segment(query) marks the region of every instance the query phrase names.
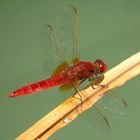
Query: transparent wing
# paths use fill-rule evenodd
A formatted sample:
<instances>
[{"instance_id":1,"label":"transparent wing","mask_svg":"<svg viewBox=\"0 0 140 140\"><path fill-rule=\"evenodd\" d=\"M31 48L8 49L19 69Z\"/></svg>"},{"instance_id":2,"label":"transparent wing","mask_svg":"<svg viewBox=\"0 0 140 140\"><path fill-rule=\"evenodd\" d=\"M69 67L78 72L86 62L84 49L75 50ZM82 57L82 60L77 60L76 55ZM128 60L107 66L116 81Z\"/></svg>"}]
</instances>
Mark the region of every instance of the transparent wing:
<instances>
[{"instance_id":1,"label":"transparent wing","mask_svg":"<svg viewBox=\"0 0 140 140\"><path fill-rule=\"evenodd\" d=\"M108 133L110 132L110 127L109 123L107 119L104 115L96 105L95 105L89 109L82 114L80 115L83 117L80 117L92 126L95 126L93 127L103 132ZM83 84L89 85L89 81L88 79L84 79L81 84L77 87L76 86L77 91L80 91L81 87L83 87ZM80 99L81 99L80 95L79 98ZM90 103L89 99L88 102ZM81 107L82 109L82 104Z\"/></svg>"},{"instance_id":2,"label":"transparent wing","mask_svg":"<svg viewBox=\"0 0 140 140\"><path fill-rule=\"evenodd\" d=\"M93 107L88 110L89 111L84 112L82 116L84 120L86 120L89 124L95 126L93 127L103 132L108 133L109 133L111 129L110 130L110 126L109 123L107 119L99 109L100 108L98 108L94 105Z\"/></svg>"},{"instance_id":3,"label":"transparent wing","mask_svg":"<svg viewBox=\"0 0 140 140\"><path fill-rule=\"evenodd\" d=\"M102 99L97 102L96 104L103 107L103 108L112 112L120 115L124 115L126 113L127 103L125 100L115 94L108 93L110 94L105 95Z\"/></svg>"},{"instance_id":4,"label":"transparent wing","mask_svg":"<svg viewBox=\"0 0 140 140\"><path fill-rule=\"evenodd\" d=\"M65 14L64 16L62 26L61 24L60 29L58 32L58 37L51 25L47 25L43 26L42 31L41 37L42 43L42 57L43 65L45 72L48 76L57 74L58 73L66 69L69 65L68 63L74 64L78 62L79 62L79 50L77 44L77 11L75 7L73 6L70 6L66 7L64 12Z\"/></svg>"},{"instance_id":5,"label":"transparent wing","mask_svg":"<svg viewBox=\"0 0 140 140\"><path fill-rule=\"evenodd\" d=\"M78 61L79 63L79 50L77 42L77 11L76 7L72 6L67 6L66 8L65 6L64 12L65 14L63 18L63 22L61 26L60 27L59 36L60 42L62 49L62 51L67 61L72 63L73 64L77 63Z\"/></svg>"},{"instance_id":6,"label":"transparent wing","mask_svg":"<svg viewBox=\"0 0 140 140\"><path fill-rule=\"evenodd\" d=\"M41 41L42 43L42 56L43 66L44 70L48 77L49 76L50 76L55 73L56 74L61 71L62 71L67 68L68 64L67 62L66 62L61 50L58 38L52 26L50 25L46 25L42 27Z\"/></svg>"},{"instance_id":7,"label":"transparent wing","mask_svg":"<svg viewBox=\"0 0 140 140\"><path fill-rule=\"evenodd\" d=\"M109 93L107 94L96 103L96 105L102 106L103 108L108 110L114 113L122 115L126 113L127 103L125 100L115 94ZM99 85L99 87L102 80L103 82L104 76L104 75L99 76L101 77L97 77L97 79L94 79L93 78L92 83L94 83L94 85Z\"/></svg>"}]
</instances>

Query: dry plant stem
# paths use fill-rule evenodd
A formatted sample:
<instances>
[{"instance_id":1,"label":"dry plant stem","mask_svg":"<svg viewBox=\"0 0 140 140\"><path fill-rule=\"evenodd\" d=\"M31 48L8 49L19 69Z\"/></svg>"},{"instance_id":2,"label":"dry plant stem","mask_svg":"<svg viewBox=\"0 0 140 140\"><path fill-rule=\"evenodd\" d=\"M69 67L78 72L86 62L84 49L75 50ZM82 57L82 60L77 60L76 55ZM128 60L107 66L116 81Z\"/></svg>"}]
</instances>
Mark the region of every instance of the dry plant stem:
<instances>
[{"instance_id":1,"label":"dry plant stem","mask_svg":"<svg viewBox=\"0 0 140 140\"><path fill-rule=\"evenodd\" d=\"M88 87L80 92L83 101L81 106L81 101L77 99L76 98L80 98L78 94L74 95L77 97L75 98L71 97L68 99L63 103L57 107L52 111L37 122L30 128L18 137L17 136L16 140L32 140L36 139L41 140L45 140L47 139L58 130L68 124L78 116L79 114L93 106L99 99L103 97L103 95L107 94L107 91L122 85L127 81L132 78L140 74L140 52L139 52L124 61L112 69L105 73L105 77L101 84L104 85L108 85L108 87L98 87L94 89L90 87Z\"/></svg>"}]
</instances>

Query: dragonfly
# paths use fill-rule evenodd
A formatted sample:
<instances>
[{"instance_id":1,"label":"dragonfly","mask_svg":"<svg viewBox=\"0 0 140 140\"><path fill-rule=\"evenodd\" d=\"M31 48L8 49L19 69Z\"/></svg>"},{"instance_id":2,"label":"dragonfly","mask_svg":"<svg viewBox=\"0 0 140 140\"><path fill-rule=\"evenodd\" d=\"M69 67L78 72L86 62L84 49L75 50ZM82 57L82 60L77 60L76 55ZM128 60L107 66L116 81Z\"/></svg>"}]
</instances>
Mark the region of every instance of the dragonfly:
<instances>
[{"instance_id":1,"label":"dragonfly","mask_svg":"<svg viewBox=\"0 0 140 140\"><path fill-rule=\"evenodd\" d=\"M46 53L45 58L44 56L45 61L48 60L47 65L48 66L44 66L47 72L50 66L51 68L51 73L50 78L24 86L16 90L8 95L10 97L14 97L19 96L26 95L57 86L60 86L60 90L62 91L68 89L74 88L75 89L83 82L88 79L90 81L94 81L95 77L97 79L99 75L103 74L106 70L107 69L107 65L103 62L103 60L98 59L94 62L90 61L80 61L79 49L77 43L77 31L76 33L77 27L77 18L76 20L77 14L77 10L74 6L70 6L68 10L68 13L72 21L70 26L69 23L66 27L67 22L62 28L62 31L61 31L65 38L64 38L67 44L62 43L61 46L59 40L59 39L54 30L54 28L50 25L46 25L44 26L44 30L46 30L45 35L46 33L45 40L44 38L46 47L44 52ZM57 65L53 62L48 62L53 60L58 61L59 59L59 61ZM69 48L68 43L71 45ZM61 37L60 39L61 41L63 37ZM46 62L42 64L46 65ZM71 57L70 59L67 57Z\"/></svg>"},{"instance_id":2,"label":"dragonfly","mask_svg":"<svg viewBox=\"0 0 140 140\"><path fill-rule=\"evenodd\" d=\"M81 61L80 56L79 49L77 41L77 11L76 7L72 5L73 6L67 6L65 10L65 15L63 19L63 22L58 33L54 30L53 26L49 24L43 26L43 31L41 35L42 41L42 54L43 66L46 73L48 77L44 80L29 84L18 89L8 94L8 97L14 97L28 95L43 90L57 86L59 86L59 90L64 92L73 89L78 93L80 85L84 83L86 80L93 88L94 84L101 86L100 84L104 78L104 73L105 73L107 69L107 65L103 60L99 59L98 59L94 61ZM123 106L124 108L127 106L126 101L118 97L110 95L111 96L106 96L107 100L106 101L108 102L103 102L105 101L101 99L100 106L102 106L106 109L116 112ZM98 115L96 121L101 120L101 124L105 126L109 129L109 124L106 117L103 115L97 107L93 107L95 108ZM112 102L113 98L115 99L115 102ZM114 103L116 104L118 105L114 105ZM93 112L92 110L91 108L91 112ZM113 110L112 108L113 105ZM91 116L93 115L88 115Z\"/></svg>"}]
</instances>

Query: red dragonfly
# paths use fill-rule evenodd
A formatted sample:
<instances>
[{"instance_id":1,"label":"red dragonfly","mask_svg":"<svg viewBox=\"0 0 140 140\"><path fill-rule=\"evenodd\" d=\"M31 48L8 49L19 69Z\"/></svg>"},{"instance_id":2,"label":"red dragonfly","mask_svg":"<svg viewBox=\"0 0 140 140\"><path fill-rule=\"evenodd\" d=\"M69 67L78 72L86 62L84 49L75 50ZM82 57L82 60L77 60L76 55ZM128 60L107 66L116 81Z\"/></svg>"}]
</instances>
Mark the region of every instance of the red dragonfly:
<instances>
[{"instance_id":1,"label":"red dragonfly","mask_svg":"<svg viewBox=\"0 0 140 140\"><path fill-rule=\"evenodd\" d=\"M61 85L60 86L60 90L64 90L73 88L74 86L74 89L87 79L91 80L92 81L96 78L97 78L106 71L107 67L107 66L103 61L98 59L94 62L90 61L80 61L79 48L78 50L77 41L77 11L75 7L73 6L69 6L71 7L67 7L64 22L65 22L60 29L61 34L61 38L58 38L52 26L50 25L44 26L43 30L45 31L42 36L44 41L43 43L44 53L43 57L45 70L46 70L48 74L49 68L51 68L51 74L50 78L37 82L30 84L20 88L13 92L8 95L9 97L13 97L30 94L36 92L50 88ZM48 63L44 63L47 59ZM60 61L57 63L52 61ZM65 42L61 41L65 39Z\"/></svg>"},{"instance_id":2,"label":"red dragonfly","mask_svg":"<svg viewBox=\"0 0 140 140\"><path fill-rule=\"evenodd\" d=\"M88 80L90 84L91 83L98 81L97 85L98 84L102 81L104 77L104 73L107 69L107 66L102 60L98 59L93 62L91 61L80 61L79 49L77 43L77 9L73 6L66 7L65 14L63 21L64 22L60 28L59 35L57 34L56 33L51 25L46 25L43 27L42 42L43 53L42 57L43 61L43 65L45 72L51 76L44 80L27 85L16 90L8 95L9 97L13 97L26 95L43 90L54 87L55 86L61 86L58 88L62 91L65 91L74 88L77 92L79 87L83 82ZM116 96L115 97L106 95L103 99L99 102L101 106L116 113L118 110L118 113L122 112L121 107L125 108L127 106L126 102L122 99ZM102 126L106 126L108 131L109 125L109 124L105 116L96 107L96 111L98 115L97 117L94 116L94 120L96 118L95 124L95 126L99 119L99 125L97 123L97 128L101 124L101 128ZM107 97L108 100L102 101ZM92 109L90 109L91 111L92 112ZM113 102L111 101L114 100ZM92 117L92 113L91 114Z\"/></svg>"}]
</instances>

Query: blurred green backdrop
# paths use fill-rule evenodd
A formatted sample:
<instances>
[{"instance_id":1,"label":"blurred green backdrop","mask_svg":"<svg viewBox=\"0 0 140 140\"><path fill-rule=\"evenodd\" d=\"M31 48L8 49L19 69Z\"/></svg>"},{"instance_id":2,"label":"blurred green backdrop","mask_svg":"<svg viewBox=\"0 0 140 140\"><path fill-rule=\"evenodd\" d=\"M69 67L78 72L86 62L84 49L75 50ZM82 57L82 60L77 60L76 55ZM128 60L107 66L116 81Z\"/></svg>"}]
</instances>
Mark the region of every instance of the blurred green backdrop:
<instances>
[{"instance_id":1,"label":"blurred green backdrop","mask_svg":"<svg viewBox=\"0 0 140 140\"><path fill-rule=\"evenodd\" d=\"M97 58L103 59L108 65L109 69L119 63L126 58L134 54L140 50L140 1L136 0L88 0L84 1L80 0L39 0L0 0L0 140L13 140L21 133L31 126L34 123L45 115L56 106L55 102L59 95L57 92L56 88L33 95L11 99L6 98L6 95L17 88L27 84L31 82L40 80L45 78L41 62L40 35L41 28L44 24L49 23L53 24L57 28L61 22L61 18L63 14L63 10L66 5L75 4L78 9L78 31L80 51L82 60L94 60ZM105 134L98 131L79 119L75 120L68 126L53 135L49 140L69 140L74 139L89 140L93 139L100 140L123 140L140 139L139 129L140 130L139 120L140 116L139 106L140 92L139 82L140 84L140 78L136 77L115 91L123 96L127 100L128 104L127 114L124 116L119 116L106 112L106 114L109 119L111 126L111 134Z\"/></svg>"}]
</instances>

